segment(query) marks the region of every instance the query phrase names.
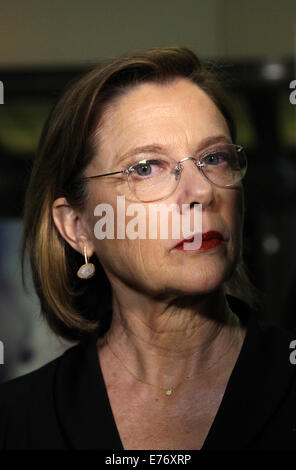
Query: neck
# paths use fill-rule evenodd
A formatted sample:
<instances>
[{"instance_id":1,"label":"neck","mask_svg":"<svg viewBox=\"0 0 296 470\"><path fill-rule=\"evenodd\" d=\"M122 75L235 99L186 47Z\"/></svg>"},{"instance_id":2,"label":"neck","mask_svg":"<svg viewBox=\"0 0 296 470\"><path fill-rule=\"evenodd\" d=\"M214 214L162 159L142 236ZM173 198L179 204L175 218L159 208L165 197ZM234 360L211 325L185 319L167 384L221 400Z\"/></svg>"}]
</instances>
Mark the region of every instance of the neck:
<instances>
[{"instance_id":1,"label":"neck","mask_svg":"<svg viewBox=\"0 0 296 470\"><path fill-rule=\"evenodd\" d=\"M243 340L242 329L237 316L231 310L222 292L218 291L202 297L185 297L169 300L151 299L137 293L133 296L127 295L123 303L119 295L113 295L113 317L111 327L107 334L109 349L120 371L125 374L129 373L129 380L135 380L154 385L164 389L172 389L183 382L217 373L217 367L221 369L221 363L225 364L233 354L237 356Z\"/></svg>"}]
</instances>

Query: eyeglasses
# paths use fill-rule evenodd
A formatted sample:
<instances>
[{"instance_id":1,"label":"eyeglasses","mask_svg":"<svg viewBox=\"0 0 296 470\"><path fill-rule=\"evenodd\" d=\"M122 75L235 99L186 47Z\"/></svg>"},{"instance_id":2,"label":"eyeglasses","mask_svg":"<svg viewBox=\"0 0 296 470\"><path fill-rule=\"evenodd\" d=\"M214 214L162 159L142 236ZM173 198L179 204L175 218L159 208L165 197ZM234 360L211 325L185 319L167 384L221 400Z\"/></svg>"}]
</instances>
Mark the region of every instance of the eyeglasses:
<instances>
[{"instance_id":1,"label":"eyeglasses","mask_svg":"<svg viewBox=\"0 0 296 470\"><path fill-rule=\"evenodd\" d=\"M245 175L247 170L247 158L244 150L242 146L233 144L220 144L205 151L197 158L188 156L177 162L173 159L167 156L151 155L150 159L143 159L134 163L126 169L82 178L87 180L119 174L125 175L128 184L126 188L126 192L131 191L140 202L151 202L167 198L175 191L178 185L183 167L182 163L187 160L191 160L206 179L215 185L222 188L233 187L237 185Z\"/></svg>"}]
</instances>

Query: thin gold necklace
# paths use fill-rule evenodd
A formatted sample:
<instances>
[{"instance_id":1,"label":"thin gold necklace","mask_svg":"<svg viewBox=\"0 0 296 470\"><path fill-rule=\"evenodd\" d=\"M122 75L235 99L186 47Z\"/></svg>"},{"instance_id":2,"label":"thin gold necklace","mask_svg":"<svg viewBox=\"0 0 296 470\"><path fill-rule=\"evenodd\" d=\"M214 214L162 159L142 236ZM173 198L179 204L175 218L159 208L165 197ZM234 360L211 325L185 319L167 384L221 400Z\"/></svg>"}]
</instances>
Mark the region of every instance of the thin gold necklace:
<instances>
[{"instance_id":1,"label":"thin gold necklace","mask_svg":"<svg viewBox=\"0 0 296 470\"><path fill-rule=\"evenodd\" d=\"M185 380L183 380L173 388L174 387L168 388L164 388L154 384L152 384L141 379L134 374L123 362L118 355L114 352L110 346L108 339L108 337L106 334L106 342L111 352L118 360L124 367L129 373L132 376L138 381L144 383L144 384L152 386L164 391L166 396L171 396L173 393L181 384L185 382ZM227 354L228 350L229 350L230 350L233 343L232 342L229 348L222 356L220 356L218 360L211 365L212 366L216 364L221 358L222 357ZM186 376L187 380L192 379L197 377L202 374L198 374L191 377L187 377Z\"/></svg>"},{"instance_id":2,"label":"thin gold necklace","mask_svg":"<svg viewBox=\"0 0 296 470\"><path fill-rule=\"evenodd\" d=\"M153 386L162 390L165 391L165 395L168 396L172 395L173 391L173 388L164 388L154 384L152 384L141 379L136 376L123 362L119 357L118 355L114 353L114 352L111 348L107 337L106 336L106 341L109 348L111 352L119 361L132 376L138 381L143 383L147 385ZM176 390L183 381L182 380L175 388L174 386L174 391Z\"/></svg>"}]
</instances>

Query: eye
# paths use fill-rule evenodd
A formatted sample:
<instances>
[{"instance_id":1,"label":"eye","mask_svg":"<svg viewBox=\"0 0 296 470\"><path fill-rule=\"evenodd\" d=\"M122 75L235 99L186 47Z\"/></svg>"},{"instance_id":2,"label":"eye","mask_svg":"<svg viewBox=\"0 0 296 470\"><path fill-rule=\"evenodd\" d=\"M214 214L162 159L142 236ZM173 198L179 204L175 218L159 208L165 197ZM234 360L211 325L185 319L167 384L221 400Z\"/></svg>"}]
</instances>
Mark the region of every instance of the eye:
<instances>
[{"instance_id":1,"label":"eye","mask_svg":"<svg viewBox=\"0 0 296 470\"><path fill-rule=\"evenodd\" d=\"M231 159L231 156L229 152L225 151L214 151L202 157L202 161L207 165L211 165L216 166L229 163Z\"/></svg>"},{"instance_id":2,"label":"eye","mask_svg":"<svg viewBox=\"0 0 296 470\"><path fill-rule=\"evenodd\" d=\"M152 177L158 175L161 168L165 169L165 163L160 160L152 159L148 160L144 160L139 162L132 166L133 173L131 174L135 177L140 177L140 179L144 179L146 177Z\"/></svg>"}]
</instances>

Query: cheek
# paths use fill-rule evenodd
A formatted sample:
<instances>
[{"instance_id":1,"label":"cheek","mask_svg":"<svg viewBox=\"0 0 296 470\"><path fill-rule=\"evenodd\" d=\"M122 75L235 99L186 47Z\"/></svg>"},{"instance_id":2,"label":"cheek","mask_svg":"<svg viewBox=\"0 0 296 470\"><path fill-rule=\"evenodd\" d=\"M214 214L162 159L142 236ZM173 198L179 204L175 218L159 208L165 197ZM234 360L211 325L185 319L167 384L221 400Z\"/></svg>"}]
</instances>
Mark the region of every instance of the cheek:
<instances>
[{"instance_id":1,"label":"cheek","mask_svg":"<svg viewBox=\"0 0 296 470\"><path fill-rule=\"evenodd\" d=\"M105 270L126 279L137 276L144 278L151 276L156 267L156 260L158 260L158 267L163 259L163 247L159 240L152 240L141 238L132 238L134 234L140 232L140 227L136 224L138 223L146 228L146 238L149 234L148 230L149 224L149 213L148 206L144 204L139 204L133 209L131 205L126 201L119 201L117 197L109 194L107 199L105 192L105 202L108 198L108 203L96 202L102 199L102 194L95 193L92 197L92 203L88 206L93 208L89 210L89 225L91 228L93 242L97 256ZM98 235L106 232L109 234L104 238L99 240ZM101 204L104 204L108 212L103 212ZM109 238L112 231L114 238ZM100 206L100 216L97 211ZM94 214L96 209L97 216Z\"/></svg>"},{"instance_id":2,"label":"cheek","mask_svg":"<svg viewBox=\"0 0 296 470\"><path fill-rule=\"evenodd\" d=\"M241 247L242 239L243 224L244 212L244 199L243 188L241 187L240 189L231 191L227 200L225 203L225 216L230 232L233 247L234 251L239 251Z\"/></svg>"},{"instance_id":3,"label":"cheek","mask_svg":"<svg viewBox=\"0 0 296 470\"><path fill-rule=\"evenodd\" d=\"M234 206L235 206L234 213L233 217L235 218L236 222L238 225L240 230L242 230L243 226L244 210L244 195L243 188L241 188L241 190L237 193Z\"/></svg>"},{"instance_id":4,"label":"cheek","mask_svg":"<svg viewBox=\"0 0 296 470\"><path fill-rule=\"evenodd\" d=\"M145 240L128 240L130 239L118 240L107 240L97 241L96 246L96 250L97 256L114 288L119 280L126 285L131 285L135 288L140 290L150 288L152 280L156 277L160 280L164 273L164 256L159 253L159 241Z\"/></svg>"}]
</instances>

